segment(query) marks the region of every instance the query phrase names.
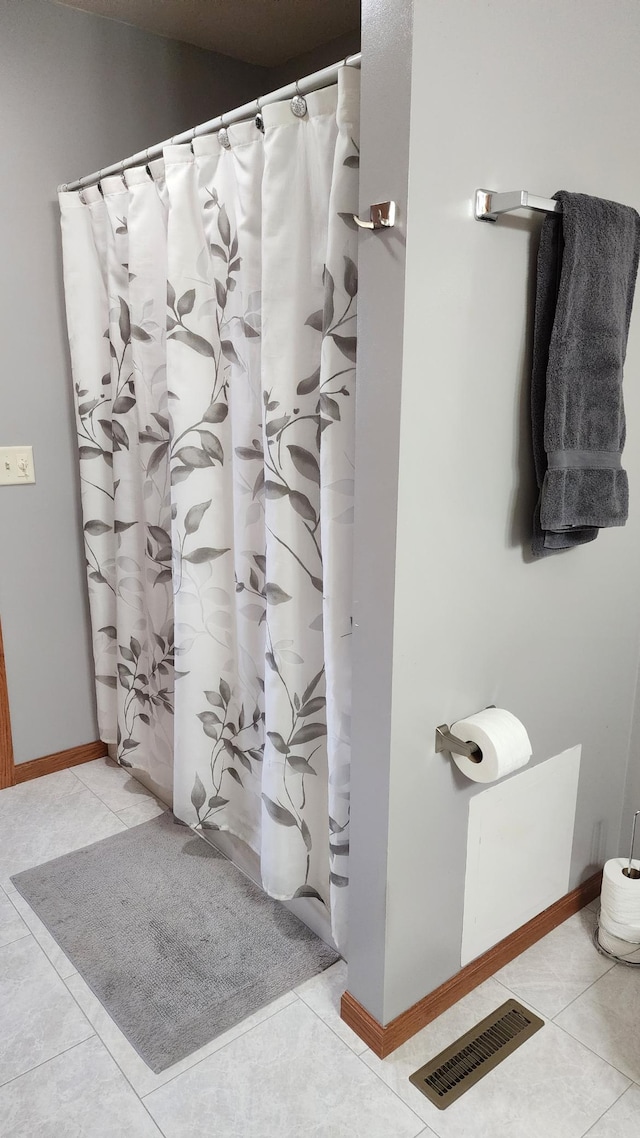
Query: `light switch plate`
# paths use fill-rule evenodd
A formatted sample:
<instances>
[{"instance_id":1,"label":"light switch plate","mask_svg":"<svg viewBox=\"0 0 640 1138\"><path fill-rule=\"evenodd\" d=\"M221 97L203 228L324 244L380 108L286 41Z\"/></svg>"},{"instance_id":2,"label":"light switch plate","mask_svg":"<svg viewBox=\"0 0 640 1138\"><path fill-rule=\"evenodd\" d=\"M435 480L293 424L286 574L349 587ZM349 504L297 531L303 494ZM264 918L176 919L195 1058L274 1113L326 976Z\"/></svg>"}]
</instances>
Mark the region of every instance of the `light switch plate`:
<instances>
[{"instance_id":1,"label":"light switch plate","mask_svg":"<svg viewBox=\"0 0 640 1138\"><path fill-rule=\"evenodd\" d=\"M33 457L33 451L31 446L15 446L11 447L0 447L0 485L16 485L31 484L35 482L35 475Z\"/></svg>"}]
</instances>

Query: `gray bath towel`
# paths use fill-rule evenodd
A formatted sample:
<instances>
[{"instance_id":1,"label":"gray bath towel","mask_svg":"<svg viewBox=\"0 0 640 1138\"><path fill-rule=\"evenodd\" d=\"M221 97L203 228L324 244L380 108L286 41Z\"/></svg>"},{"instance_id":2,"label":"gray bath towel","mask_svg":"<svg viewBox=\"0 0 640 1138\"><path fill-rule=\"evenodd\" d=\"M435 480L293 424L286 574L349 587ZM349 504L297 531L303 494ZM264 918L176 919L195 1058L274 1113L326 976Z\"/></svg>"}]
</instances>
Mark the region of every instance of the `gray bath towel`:
<instances>
[{"instance_id":1,"label":"gray bath towel","mask_svg":"<svg viewBox=\"0 0 640 1138\"><path fill-rule=\"evenodd\" d=\"M598 198L561 191L554 195L562 204L562 214L549 214L543 224L538 258L532 390L532 421L534 456L539 495L534 522L533 553L540 557L593 540L601 528L624 525L628 510L628 478L620 463L625 436L622 376L640 249L640 217L635 209Z\"/></svg>"}]
</instances>

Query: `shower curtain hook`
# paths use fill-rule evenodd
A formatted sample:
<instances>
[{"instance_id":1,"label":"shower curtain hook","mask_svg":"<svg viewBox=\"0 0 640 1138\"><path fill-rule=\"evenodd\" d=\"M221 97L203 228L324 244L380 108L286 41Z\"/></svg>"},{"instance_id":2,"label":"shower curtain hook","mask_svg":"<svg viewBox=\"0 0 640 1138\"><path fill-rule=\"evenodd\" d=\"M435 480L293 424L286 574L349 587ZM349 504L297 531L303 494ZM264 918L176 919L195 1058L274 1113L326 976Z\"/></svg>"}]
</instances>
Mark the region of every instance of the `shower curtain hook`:
<instances>
[{"instance_id":1,"label":"shower curtain hook","mask_svg":"<svg viewBox=\"0 0 640 1138\"><path fill-rule=\"evenodd\" d=\"M230 149L231 145L227 127L226 128L224 114L220 114L221 125L222 124L217 134L218 140L221 146L226 149Z\"/></svg>"},{"instance_id":2,"label":"shower curtain hook","mask_svg":"<svg viewBox=\"0 0 640 1138\"><path fill-rule=\"evenodd\" d=\"M264 134L264 120L262 116L262 107L260 99L260 95L255 101L255 104L257 108L255 115L255 124L259 130Z\"/></svg>"},{"instance_id":3,"label":"shower curtain hook","mask_svg":"<svg viewBox=\"0 0 640 1138\"><path fill-rule=\"evenodd\" d=\"M294 115L299 118L303 118L307 112L307 104L306 100L299 90L299 81L295 80L295 93L291 100L291 110Z\"/></svg>"}]
</instances>

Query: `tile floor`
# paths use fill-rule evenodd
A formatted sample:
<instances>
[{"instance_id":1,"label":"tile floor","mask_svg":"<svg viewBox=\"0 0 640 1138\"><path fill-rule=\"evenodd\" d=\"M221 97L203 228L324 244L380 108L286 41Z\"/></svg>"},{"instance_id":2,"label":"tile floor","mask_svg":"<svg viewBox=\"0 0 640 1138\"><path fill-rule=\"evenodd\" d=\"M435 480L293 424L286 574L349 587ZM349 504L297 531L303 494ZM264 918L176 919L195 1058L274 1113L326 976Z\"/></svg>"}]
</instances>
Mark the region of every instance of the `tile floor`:
<instances>
[{"instance_id":1,"label":"tile floor","mask_svg":"<svg viewBox=\"0 0 640 1138\"><path fill-rule=\"evenodd\" d=\"M640 1130L640 976L599 956L589 940L596 917L592 907L572 918L491 978L383 1062L338 1018L339 998L347 979L343 963L310 980L167 1071L155 1076L145 1065L8 879L12 874L149 819L164 808L122 770L102 759L0 792L0 1132L4 1138L181 1138L197 1134L227 1138L538 1138L630 1138ZM547 1020L544 1028L444 1113L437 1110L407 1080L413 1071L506 1000L511 992Z\"/></svg>"}]
</instances>

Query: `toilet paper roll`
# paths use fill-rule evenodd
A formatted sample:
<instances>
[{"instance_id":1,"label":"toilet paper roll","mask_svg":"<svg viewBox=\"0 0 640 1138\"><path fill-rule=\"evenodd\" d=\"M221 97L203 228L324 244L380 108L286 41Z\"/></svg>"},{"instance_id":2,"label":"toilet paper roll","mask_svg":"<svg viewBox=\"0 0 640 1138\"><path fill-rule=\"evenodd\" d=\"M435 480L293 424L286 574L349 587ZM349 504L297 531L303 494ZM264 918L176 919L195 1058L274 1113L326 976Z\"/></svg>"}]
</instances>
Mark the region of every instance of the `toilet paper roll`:
<instances>
[{"instance_id":1,"label":"toilet paper roll","mask_svg":"<svg viewBox=\"0 0 640 1138\"><path fill-rule=\"evenodd\" d=\"M452 725L451 733L466 742L475 743L480 749L482 758L478 761L459 755L453 755L456 765L471 781L482 783L491 783L524 766L530 759L532 752L530 741L524 725L509 711L499 708L487 708Z\"/></svg>"},{"instance_id":2,"label":"toilet paper roll","mask_svg":"<svg viewBox=\"0 0 640 1138\"><path fill-rule=\"evenodd\" d=\"M611 935L601 924L598 929L598 940L602 948L607 952L620 959L635 963L640 963L640 949L639 945Z\"/></svg>"},{"instance_id":3,"label":"toilet paper roll","mask_svg":"<svg viewBox=\"0 0 640 1138\"><path fill-rule=\"evenodd\" d=\"M615 858L605 862L600 903L601 907L599 920L600 928L610 935L631 944L640 945L640 878L635 879L627 877L622 871L628 866L628 858ZM632 863L632 869L640 870L640 863L636 859Z\"/></svg>"}]
</instances>

